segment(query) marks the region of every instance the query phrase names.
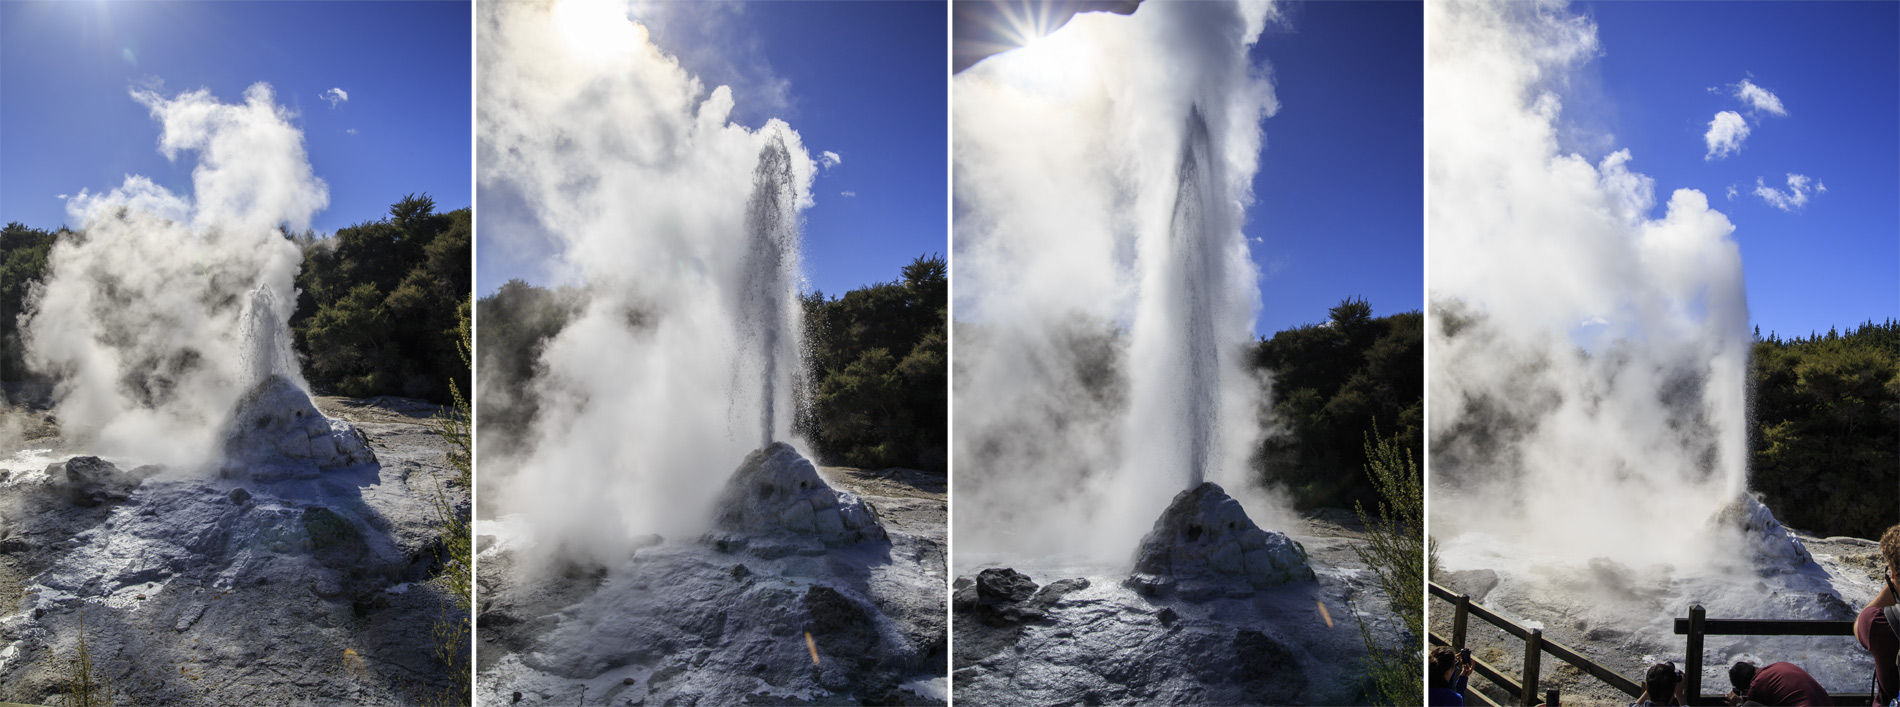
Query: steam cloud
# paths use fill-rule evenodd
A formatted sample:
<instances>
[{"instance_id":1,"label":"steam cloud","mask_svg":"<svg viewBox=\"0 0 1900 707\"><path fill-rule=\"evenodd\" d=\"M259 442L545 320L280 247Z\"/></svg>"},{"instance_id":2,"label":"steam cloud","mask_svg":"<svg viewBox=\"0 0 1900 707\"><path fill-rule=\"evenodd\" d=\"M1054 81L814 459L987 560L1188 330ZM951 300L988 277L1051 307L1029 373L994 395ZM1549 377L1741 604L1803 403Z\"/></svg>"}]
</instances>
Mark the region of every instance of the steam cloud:
<instances>
[{"instance_id":1,"label":"steam cloud","mask_svg":"<svg viewBox=\"0 0 1900 707\"><path fill-rule=\"evenodd\" d=\"M504 195L556 244L557 278L586 287L590 297L576 317L544 347L533 388L541 408L526 451L513 458L483 456L484 501L501 514L520 513L536 536L578 559L616 563L638 533L692 534L708 526L717 491L747 452L758 447L763 420L768 438L790 440L794 388L801 384L796 213L808 205L815 164L791 127L774 119L755 131L729 121L736 99L726 85L708 90L615 2L483 3L478 17L479 55L478 179L484 195ZM487 238L532 237L491 231ZM778 250L767 258L760 238Z\"/></svg>"},{"instance_id":2,"label":"steam cloud","mask_svg":"<svg viewBox=\"0 0 1900 707\"><path fill-rule=\"evenodd\" d=\"M237 399L264 376L278 372L304 386L290 347L286 324L295 305L294 280L302 253L281 231L307 229L313 214L328 205L327 186L313 174L291 113L274 103L271 87L259 82L245 91L243 104L224 104L202 88L167 99L150 90L131 92L162 127L159 149L170 160L187 151L198 153L191 196L176 195L142 176L128 176L121 186L103 194L84 191L67 201L69 216L81 225L81 237L62 241L50 252L45 281L30 293L23 321L28 367L55 378L56 411L64 435L99 453L133 456L140 461L189 466L215 459L218 436Z\"/></svg>"},{"instance_id":3,"label":"steam cloud","mask_svg":"<svg viewBox=\"0 0 1900 707\"><path fill-rule=\"evenodd\" d=\"M1460 560L1460 540L1485 537L1545 560L1581 562L1604 556L1634 567L1658 561L1694 565L1740 546L1739 542L1706 542L1711 514L1746 490L1745 375L1750 337L1740 255L1728 220L1697 190L1677 189L1657 218L1653 179L1631 170L1631 152L1619 149L1592 162L1559 142L1565 130L1562 97L1572 73L1599 51L1595 26L1557 2L1449 0L1429 13L1430 109L1429 153L1432 310L1429 324L1433 535L1448 542L1447 563Z\"/></svg>"},{"instance_id":4,"label":"steam cloud","mask_svg":"<svg viewBox=\"0 0 1900 707\"><path fill-rule=\"evenodd\" d=\"M1173 495L1205 477L1236 493L1247 492L1247 453L1260 432L1255 416L1262 388L1240 365L1259 298L1256 273L1240 230L1263 140L1259 122L1278 108L1265 68L1251 65L1246 55L1275 11L1269 3L1153 2L1126 16L1087 12L1030 45L988 58L953 78L958 319L955 438L959 497L956 542L971 555L1006 551L1030 558L1075 553L1121 563Z\"/></svg>"}]
</instances>

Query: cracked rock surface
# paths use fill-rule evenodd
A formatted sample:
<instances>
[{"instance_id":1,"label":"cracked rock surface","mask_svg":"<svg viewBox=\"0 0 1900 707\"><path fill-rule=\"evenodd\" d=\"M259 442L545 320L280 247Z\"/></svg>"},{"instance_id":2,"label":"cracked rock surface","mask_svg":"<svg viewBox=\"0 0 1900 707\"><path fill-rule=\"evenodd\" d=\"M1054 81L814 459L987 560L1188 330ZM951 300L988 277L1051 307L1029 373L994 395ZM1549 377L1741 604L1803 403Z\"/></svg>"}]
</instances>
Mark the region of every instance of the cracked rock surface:
<instances>
[{"instance_id":1,"label":"cracked rock surface","mask_svg":"<svg viewBox=\"0 0 1900 707\"><path fill-rule=\"evenodd\" d=\"M365 437L347 421L329 417L321 413L302 389L282 375L271 375L241 399L224 436L225 476L235 475L259 481L273 481L287 479L314 479L324 470L376 463L376 457Z\"/></svg>"},{"instance_id":2,"label":"cracked rock surface","mask_svg":"<svg viewBox=\"0 0 1900 707\"><path fill-rule=\"evenodd\" d=\"M1243 507L1214 482L1204 482L1197 487L1178 493L1136 549L1134 572L1127 581L1128 586L1143 594L1158 595L1176 593L1192 601L1220 596L1244 597L1256 590L1315 578L1303 547L1283 533L1259 529L1247 515Z\"/></svg>"},{"instance_id":3,"label":"cracked rock surface","mask_svg":"<svg viewBox=\"0 0 1900 707\"><path fill-rule=\"evenodd\" d=\"M946 690L947 628L944 610L946 505L943 475L903 470L816 469L788 446L778 445L749 455L731 479L714 518L717 529L703 538L653 539L616 567L557 564L552 571L530 571L539 550L518 517L478 520L478 695L483 705L594 705L871 704L943 704ZM839 513L841 532L826 522L803 523L828 508L855 509ZM805 508L788 522L787 509Z\"/></svg>"},{"instance_id":4,"label":"cracked rock surface","mask_svg":"<svg viewBox=\"0 0 1900 707\"><path fill-rule=\"evenodd\" d=\"M435 407L416 401L318 401L365 442L367 463L328 467L312 479L252 474L242 462L226 463L227 479L215 469L166 469L137 466L137 459L93 458L54 435L29 439L24 448L0 454L0 598L0 699L50 705L65 690L82 620L92 662L124 702L173 705L408 705L445 692L447 669L434 655L433 627L448 601L425 581L436 563L434 512L430 503L439 476L448 478L444 444L425 424ZM451 486L449 493L466 503L466 490Z\"/></svg>"},{"instance_id":5,"label":"cracked rock surface","mask_svg":"<svg viewBox=\"0 0 1900 707\"><path fill-rule=\"evenodd\" d=\"M1398 642L1401 629L1373 575L1350 549L1364 537L1356 523L1335 513L1315 513L1289 532L1313 581L1295 581L1189 598L1178 591L1144 594L1126 579L1127 568L1050 560L1033 566L989 567L958 577L953 586L955 646L953 686L959 704L998 705L1218 704L1366 704L1373 698L1363 667L1365 652L1359 621L1373 634ZM1156 530L1184 527L1165 517ZM1199 513L1179 518L1220 519L1223 515Z\"/></svg>"}]
</instances>

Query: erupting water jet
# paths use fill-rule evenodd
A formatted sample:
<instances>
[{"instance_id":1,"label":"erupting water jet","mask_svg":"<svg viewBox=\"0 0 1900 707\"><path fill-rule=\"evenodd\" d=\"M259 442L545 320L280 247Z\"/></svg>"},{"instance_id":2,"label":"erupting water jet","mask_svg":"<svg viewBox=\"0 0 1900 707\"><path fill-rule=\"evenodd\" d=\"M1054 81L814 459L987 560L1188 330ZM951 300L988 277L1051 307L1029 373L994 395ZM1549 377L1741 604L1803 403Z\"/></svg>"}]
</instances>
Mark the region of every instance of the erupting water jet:
<instances>
[{"instance_id":1,"label":"erupting water jet","mask_svg":"<svg viewBox=\"0 0 1900 707\"><path fill-rule=\"evenodd\" d=\"M792 158L782 135L774 131L766 139L753 175L753 191L746 206L747 249L745 253L737 324L741 338L750 344L760 398L761 450L783 437L778 420L782 395L784 406L790 408L795 371L803 370L799 363L799 311L796 305L799 248L797 183L792 172Z\"/></svg>"}]
</instances>

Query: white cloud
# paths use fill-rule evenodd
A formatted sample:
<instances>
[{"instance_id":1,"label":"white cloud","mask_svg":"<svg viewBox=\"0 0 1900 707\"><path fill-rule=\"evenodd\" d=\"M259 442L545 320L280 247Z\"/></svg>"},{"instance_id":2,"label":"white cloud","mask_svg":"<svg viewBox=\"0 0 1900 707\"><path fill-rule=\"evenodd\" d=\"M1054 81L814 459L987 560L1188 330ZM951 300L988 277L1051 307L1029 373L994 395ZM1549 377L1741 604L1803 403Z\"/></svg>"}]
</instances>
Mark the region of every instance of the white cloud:
<instances>
[{"instance_id":1,"label":"white cloud","mask_svg":"<svg viewBox=\"0 0 1900 707\"><path fill-rule=\"evenodd\" d=\"M822 151L820 159L821 166L827 169L837 165L842 162L841 156L837 153L830 151Z\"/></svg>"},{"instance_id":2,"label":"white cloud","mask_svg":"<svg viewBox=\"0 0 1900 707\"><path fill-rule=\"evenodd\" d=\"M1813 180L1804 175L1789 173L1787 177L1787 192L1766 186L1761 178L1757 178L1757 186L1752 192L1760 197L1769 205L1787 212L1799 210L1809 201L1810 184ZM1825 192L1824 187L1818 191Z\"/></svg>"},{"instance_id":3,"label":"white cloud","mask_svg":"<svg viewBox=\"0 0 1900 707\"><path fill-rule=\"evenodd\" d=\"M1817 181L1816 186L1816 193L1826 193L1828 190L1825 185L1825 184Z\"/></svg>"},{"instance_id":4,"label":"white cloud","mask_svg":"<svg viewBox=\"0 0 1900 707\"><path fill-rule=\"evenodd\" d=\"M1773 93L1754 84L1745 77L1735 88L1734 96L1746 103L1754 110L1767 112L1779 116L1787 114L1780 99Z\"/></svg>"},{"instance_id":5,"label":"white cloud","mask_svg":"<svg viewBox=\"0 0 1900 707\"><path fill-rule=\"evenodd\" d=\"M340 88L332 88L319 95L320 98L329 102L333 108L340 102L347 102L349 99L347 92Z\"/></svg>"},{"instance_id":6,"label":"white cloud","mask_svg":"<svg viewBox=\"0 0 1900 707\"><path fill-rule=\"evenodd\" d=\"M855 191L840 191L841 196L849 198L857 196Z\"/></svg>"},{"instance_id":7,"label":"white cloud","mask_svg":"<svg viewBox=\"0 0 1900 707\"><path fill-rule=\"evenodd\" d=\"M346 129L346 134L352 135L356 135L358 131L354 128Z\"/></svg>"},{"instance_id":8,"label":"white cloud","mask_svg":"<svg viewBox=\"0 0 1900 707\"><path fill-rule=\"evenodd\" d=\"M1705 135L1705 142L1708 148L1705 160L1721 159L1739 150L1743 141L1750 134L1750 129L1741 115L1733 111L1721 111L1714 116Z\"/></svg>"},{"instance_id":9,"label":"white cloud","mask_svg":"<svg viewBox=\"0 0 1900 707\"><path fill-rule=\"evenodd\" d=\"M1738 194L1738 190L1736 185L1732 184L1726 188L1726 195L1727 199L1732 201Z\"/></svg>"}]
</instances>

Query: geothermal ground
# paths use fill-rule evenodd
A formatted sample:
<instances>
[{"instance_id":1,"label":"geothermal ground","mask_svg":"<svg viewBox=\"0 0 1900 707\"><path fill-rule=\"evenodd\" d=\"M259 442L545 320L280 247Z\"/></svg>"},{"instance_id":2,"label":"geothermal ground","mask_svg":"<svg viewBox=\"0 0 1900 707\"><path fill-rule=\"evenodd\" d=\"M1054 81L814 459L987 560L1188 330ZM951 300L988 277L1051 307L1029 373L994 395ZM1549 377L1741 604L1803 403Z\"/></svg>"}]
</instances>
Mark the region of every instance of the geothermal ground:
<instances>
[{"instance_id":1,"label":"geothermal ground","mask_svg":"<svg viewBox=\"0 0 1900 707\"><path fill-rule=\"evenodd\" d=\"M1669 567L1631 568L1602 557L1581 566L1531 566L1529 570L1462 569L1447 559L1435 580L1524 625L1543 628L1546 635L1639 682L1648 665L1665 659L1684 665L1685 637L1672 633L1673 618L1686 616L1691 603L1703 603L1709 618L1756 618L1850 620L1879 591L1882 564L1876 542L1857 538L1819 537L1795 531L1789 532L1813 559L1762 561L1740 575L1692 576ZM1842 694L1867 694L1874 663L1851 636L1809 637L1706 637L1702 692L1718 695L1728 691L1727 668L1739 659L1762 664L1786 660L1807 669L1839 702ZM1559 689L1563 704L1629 704L1633 699L1546 653L1541 670L1540 690ZM1514 676L1522 674L1523 642L1477 619L1470 620L1468 644L1475 656ZM1452 613L1447 602L1433 597L1428 606L1432 630L1449 636ZM1487 680L1474 676L1471 683L1502 703L1508 697ZM1440 554L1462 555L1448 542ZM1498 568L1516 563L1493 562Z\"/></svg>"},{"instance_id":2,"label":"geothermal ground","mask_svg":"<svg viewBox=\"0 0 1900 707\"><path fill-rule=\"evenodd\" d=\"M0 699L49 704L66 690L82 622L90 659L116 695L140 705L407 705L450 693L449 670L434 652L434 625L452 606L426 581L436 561L433 498L438 478L447 479L446 446L426 425L436 407L410 399L315 400L324 414L348 420L365 435L380 463L329 470L312 479L259 483L195 471L142 466L136 458L68 461L87 452L69 447L44 409L9 409L28 433L23 450L0 459L0 554ZM87 473L71 475L54 463L75 465ZM466 506L466 490L453 486L451 492Z\"/></svg>"},{"instance_id":3,"label":"geothermal ground","mask_svg":"<svg viewBox=\"0 0 1900 707\"><path fill-rule=\"evenodd\" d=\"M316 407L364 432L380 463L326 471L313 480L260 483L182 469L140 468L138 459L105 458L114 468L93 467L97 482L85 486L46 464L64 464L85 451L67 447L44 411L10 411L29 431L25 449L0 463L0 574L0 697L45 704L65 690L83 619L90 659L117 696L160 705L407 705L449 693L448 666L435 656L433 628L451 606L427 580L437 560L435 514L431 502L439 479L448 479L447 446L427 425L435 406L406 399L319 399ZM465 508L467 488L450 488Z\"/></svg>"},{"instance_id":4,"label":"geothermal ground","mask_svg":"<svg viewBox=\"0 0 1900 707\"><path fill-rule=\"evenodd\" d=\"M485 705L538 704L636 705L819 704L943 704L946 691L945 560L946 494L944 475L904 470L872 471L825 467L822 479L836 489L853 493L873 507L888 538L838 546L759 552L765 545L755 539L747 549L722 551L706 538L658 538L617 567L562 565L522 578L536 550L516 517L479 521L478 691Z\"/></svg>"},{"instance_id":5,"label":"geothermal ground","mask_svg":"<svg viewBox=\"0 0 1900 707\"><path fill-rule=\"evenodd\" d=\"M1014 565L1042 587L1011 611L1011 620L986 623L960 599L955 617L955 690L959 703L983 705L1220 704L1369 704L1368 680L1361 662L1366 653L1358 620L1366 621L1371 635L1396 642L1401 629L1374 577L1350 547L1364 538L1363 529L1348 511L1324 508L1302 518L1300 527L1281 529L1303 546L1318 581L1299 581L1256 591L1252 596L1191 602L1176 595L1146 597L1123 585L1130 568L1051 564L1043 566ZM956 580L960 593L971 588L984 564ZM1324 604L1333 624L1329 627L1318 605Z\"/></svg>"}]
</instances>

